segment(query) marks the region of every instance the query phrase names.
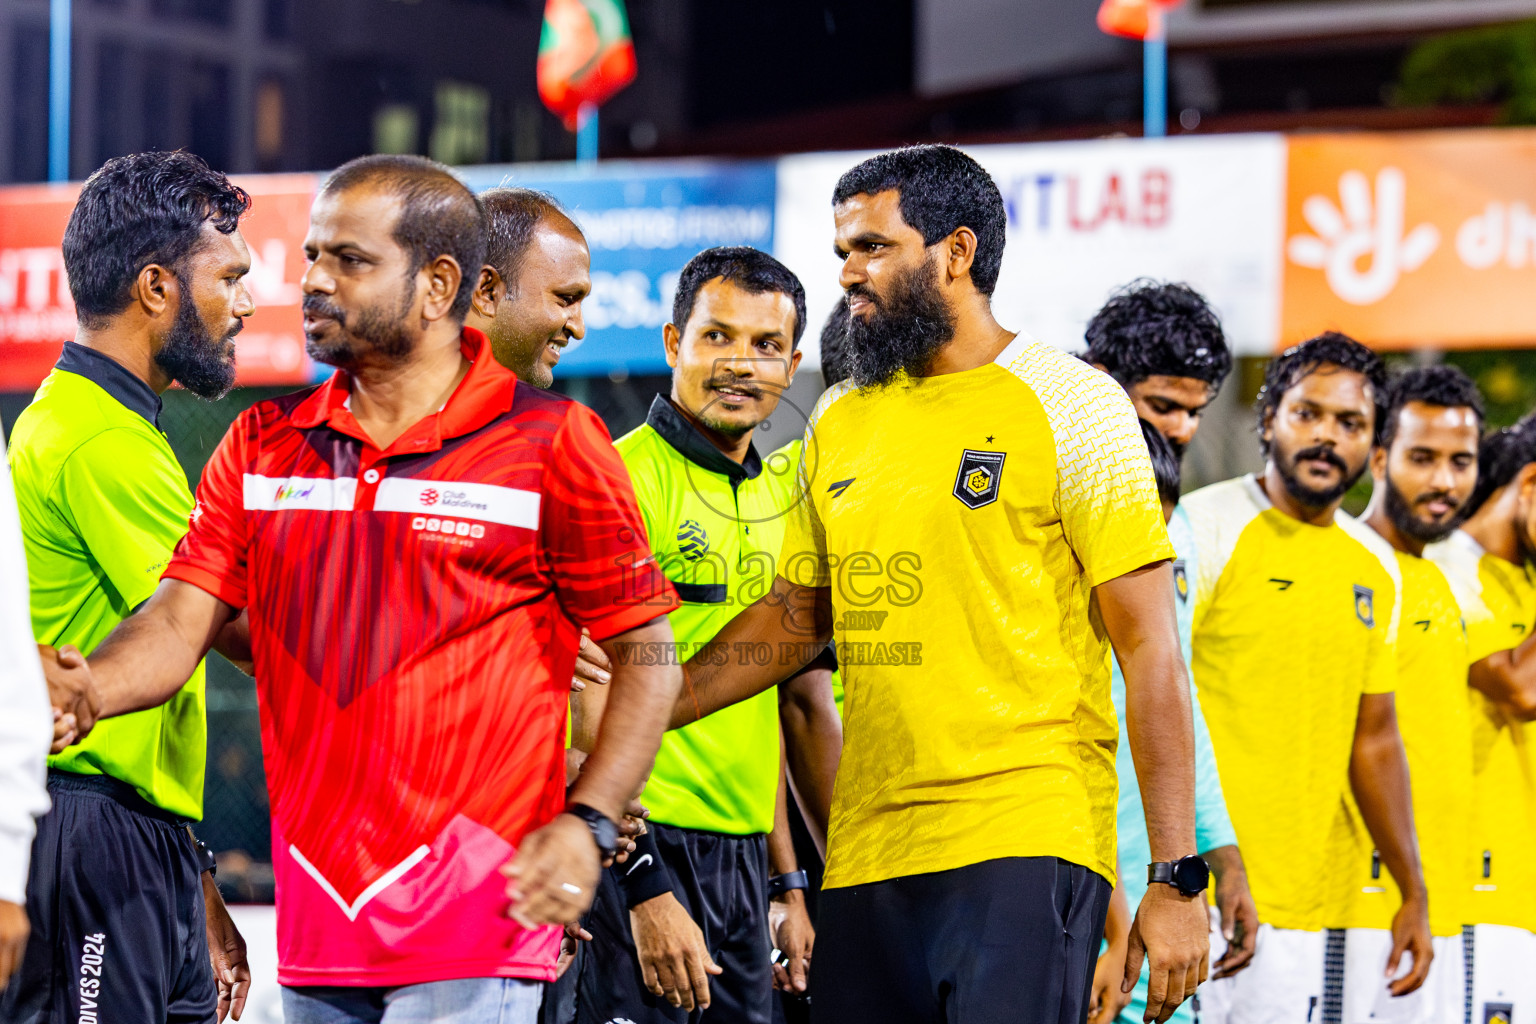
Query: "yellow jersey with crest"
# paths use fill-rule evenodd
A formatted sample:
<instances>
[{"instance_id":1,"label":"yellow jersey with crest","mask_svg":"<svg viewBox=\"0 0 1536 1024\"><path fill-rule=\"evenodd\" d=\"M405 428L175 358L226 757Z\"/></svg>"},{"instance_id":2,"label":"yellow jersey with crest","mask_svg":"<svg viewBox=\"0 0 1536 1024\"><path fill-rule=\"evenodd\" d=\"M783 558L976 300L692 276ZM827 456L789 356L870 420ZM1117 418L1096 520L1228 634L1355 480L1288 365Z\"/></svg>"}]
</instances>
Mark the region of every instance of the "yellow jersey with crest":
<instances>
[{"instance_id":1,"label":"yellow jersey with crest","mask_svg":"<svg viewBox=\"0 0 1536 1024\"><path fill-rule=\"evenodd\" d=\"M1472 734L1473 768L1472 802L1474 854L1477 859L1467 923L1504 925L1536 931L1536 756L1532 756L1536 729L1507 717L1480 692L1468 688ZM1536 583L1528 566L1516 565L1487 552L1468 534L1459 530L1448 539L1427 549L1425 554L1443 569L1459 602L1466 623L1468 666L1500 651L1518 647L1536 623Z\"/></svg>"},{"instance_id":2,"label":"yellow jersey with crest","mask_svg":"<svg viewBox=\"0 0 1536 1024\"><path fill-rule=\"evenodd\" d=\"M1199 552L1193 639L1194 675L1212 739L1221 780L1261 920L1280 928L1315 931L1326 927L1335 872L1330 841L1339 803L1348 789L1348 769L1361 694L1391 692L1395 686L1396 568L1384 540L1343 514L1327 527L1303 523L1274 508L1252 475L1201 488L1184 498Z\"/></svg>"},{"instance_id":3,"label":"yellow jersey with crest","mask_svg":"<svg viewBox=\"0 0 1536 1024\"><path fill-rule=\"evenodd\" d=\"M1459 604L1442 570L1432 561L1394 550L1401 581L1401 606L1396 653L1397 675L1396 712L1411 777L1413 812L1423 873L1429 896L1431 930L1435 936L1455 936L1471 920L1469 906L1476 856L1472 837L1473 743L1467 683L1467 637ZM1342 884L1329 921L1329 927L1389 929L1401 902L1400 890L1376 855L1375 845L1348 790L1336 818L1338 881Z\"/></svg>"},{"instance_id":4,"label":"yellow jersey with crest","mask_svg":"<svg viewBox=\"0 0 1536 1024\"><path fill-rule=\"evenodd\" d=\"M1112 379L1074 357L1019 335L994 362L968 371L898 382L880 389L833 388L813 411L802 450L802 501L791 514L778 574L800 585L830 588L844 685L845 744L834 791L826 884L832 888L950 869L1003 857L1056 856L1114 879L1116 714L1111 699L1108 638L1093 603L1093 587L1144 566L1173 558L1145 444L1129 399Z\"/></svg>"}]
</instances>

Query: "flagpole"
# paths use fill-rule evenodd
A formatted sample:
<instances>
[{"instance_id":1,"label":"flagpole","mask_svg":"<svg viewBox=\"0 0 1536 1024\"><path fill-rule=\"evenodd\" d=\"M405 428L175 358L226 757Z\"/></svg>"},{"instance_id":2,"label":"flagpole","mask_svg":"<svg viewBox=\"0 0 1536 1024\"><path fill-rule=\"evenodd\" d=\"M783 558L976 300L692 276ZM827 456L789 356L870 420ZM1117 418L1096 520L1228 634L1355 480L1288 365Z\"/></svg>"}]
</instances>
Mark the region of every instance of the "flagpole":
<instances>
[{"instance_id":1,"label":"flagpole","mask_svg":"<svg viewBox=\"0 0 1536 1024\"><path fill-rule=\"evenodd\" d=\"M51 0L50 8L48 171L49 181L62 182L69 180L71 40L71 0Z\"/></svg>"},{"instance_id":2,"label":"flagpole","mask_svg":"<svg viewBox=\"0 0 1536 1024\"><path fill-rule=\"evenodd\" d=\"M578 111L577 120L577 161L581 164L593 164L597 162L599 151L599 107L592 103L582 103Z\"/></svg>"},{"instance_id":3,"label":"flagpole","mask_svg":"<svg viewBox=\"0 0 1536 1024\"><path fill-rule=\"evenodd\" d=\"M1163 16L1161 10L1154 6L1149 12L1148 32L1144 42L1144 125L1143 136L1147 138L1160 138L1166 135L1167 101L1166 96L1167 75L1166 71L1167 47Z\"/></svg>"}]
</instances>

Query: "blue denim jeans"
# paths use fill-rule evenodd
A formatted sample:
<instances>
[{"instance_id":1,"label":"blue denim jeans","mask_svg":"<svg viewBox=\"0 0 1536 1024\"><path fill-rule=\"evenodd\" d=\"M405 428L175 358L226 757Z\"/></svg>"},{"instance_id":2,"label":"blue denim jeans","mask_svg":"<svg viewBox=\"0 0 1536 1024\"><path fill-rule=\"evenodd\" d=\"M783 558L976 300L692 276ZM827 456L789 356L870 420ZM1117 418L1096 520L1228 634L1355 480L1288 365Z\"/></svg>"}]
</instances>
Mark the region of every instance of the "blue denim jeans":
<instances>
[{"instance_id":1,"label":"blue denim jeans","mask_svg":"<svg viewBox=\"0 0 1536 1024\"><path fill-rule=\"evenodd\" d=\"M537 1024L545 984L541 982L498 978L477 978L442 981L390 988L374 987L284 987L282 994L285 1024Z\"/></svg>"}]
</instances>

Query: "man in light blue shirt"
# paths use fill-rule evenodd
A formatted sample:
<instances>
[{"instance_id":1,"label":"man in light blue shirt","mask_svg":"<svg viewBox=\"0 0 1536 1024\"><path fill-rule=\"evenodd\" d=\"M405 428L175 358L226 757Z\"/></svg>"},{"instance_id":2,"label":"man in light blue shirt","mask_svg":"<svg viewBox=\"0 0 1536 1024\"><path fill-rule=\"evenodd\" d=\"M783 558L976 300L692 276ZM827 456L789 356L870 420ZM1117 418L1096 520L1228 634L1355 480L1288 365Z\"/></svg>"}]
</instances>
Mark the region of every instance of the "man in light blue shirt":
<instances>
[{"instance_id":1,"label":"man in light blue shirt","mask_svg":"<svg viewBox=\"0 0 1536 1024\"><path fill-rule=\"evenodd\" d=\"M1125 388L1143 422L1177 560L1174 564L1178 629L1186 665L1191 657L1193 590L1198 556L1188 518L1179 506L1181 456L1197 431L1201 417L1232 367L1219 319L1199 295L1185 285L1138 281L1116 293L1088 324L1086 360L1111 375ZM1257 914L1222 792L1208 730L1191 680L1196 752L1196 846L1215 876L1214 892L1227 951L1212 964L1212 978L1227 976L1243 968L1252 957L1258 925ZM1129 909L1138 903L1147 889L1145 866L1151 858L1139 788L1128 744L1122 743L1117 755L1119 886L1115 899L1126 898L1124 924L1116 930L1116 907L1106 928L1106 948L1094 977L1094 1004L1089 1024L1139 1023L1146 1006L1148 975L1146 969L1129 997L1119 991L1125 962L1124 933L1130 924ZM1121 732L1125 736L1125 685L1118 661L1112 661L1114 698ZM1186 1002L1171 1020L1193 1022L1192 1005ZM1213 954L1224 944L1213 939Z\"/></svg>"}]
</instances>

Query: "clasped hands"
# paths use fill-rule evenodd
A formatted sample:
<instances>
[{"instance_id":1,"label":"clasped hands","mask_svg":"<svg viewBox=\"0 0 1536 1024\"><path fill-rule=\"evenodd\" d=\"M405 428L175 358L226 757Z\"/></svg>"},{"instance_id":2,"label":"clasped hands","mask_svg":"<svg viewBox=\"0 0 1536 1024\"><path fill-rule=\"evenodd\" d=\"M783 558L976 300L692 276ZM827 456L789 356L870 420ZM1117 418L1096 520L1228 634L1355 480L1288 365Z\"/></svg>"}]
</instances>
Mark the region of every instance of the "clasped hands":
<instances>
[{"instance_id":1,"label":"clasped hands","mask_svg":"<svg viewBox=\"0 0 1536 1024\"><path fill-rule=\"evenodd\" d=\"M88 735L100 716L102 701L84 656L71 644L57 649L40 643L38 649L53 709L54 731L50 753L56 754Z\"/></svg>"}]
</instances>

